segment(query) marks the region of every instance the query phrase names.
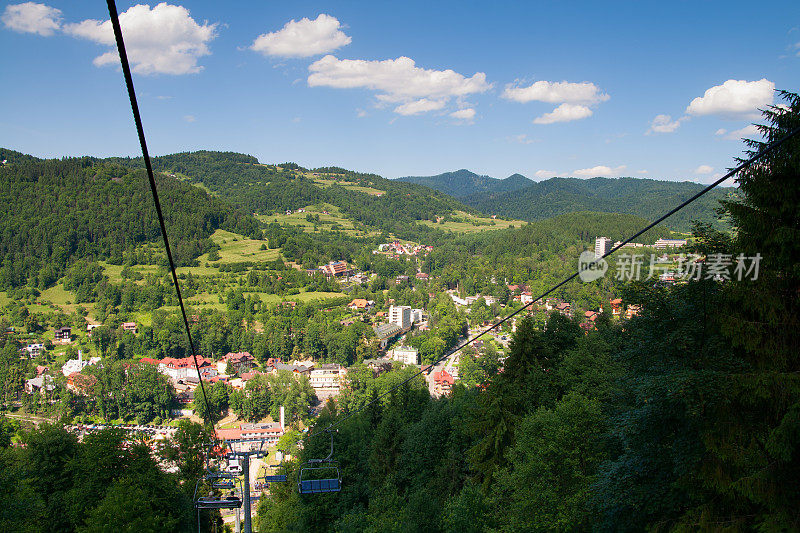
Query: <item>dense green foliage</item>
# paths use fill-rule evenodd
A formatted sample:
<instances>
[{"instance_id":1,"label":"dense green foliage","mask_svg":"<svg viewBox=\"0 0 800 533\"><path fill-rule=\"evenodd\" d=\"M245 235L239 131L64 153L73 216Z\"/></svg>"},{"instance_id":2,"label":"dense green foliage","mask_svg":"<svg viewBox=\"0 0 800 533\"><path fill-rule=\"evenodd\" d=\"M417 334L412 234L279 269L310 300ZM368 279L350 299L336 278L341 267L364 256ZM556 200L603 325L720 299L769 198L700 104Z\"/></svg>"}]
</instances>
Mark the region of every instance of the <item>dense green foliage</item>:
<instances>
[{"instance_id":1,"label":"dense green foliage","mask_svg":"<svg viewBox=\"0 0 800 533\"><path fill-rule=\"evenodd\" d=\"M630 178L553 178L539 182L533 182L517 174L503 180L498 180L485 176L478 176L465 170L435 176L400 178L405 181L422 184L454 196L466 204L482 212L517 219L533 221L578 211L596 211L631 214L653 221L665 212L664 206L676 205L689 198L702 189L702 185L691 182L680 182ZM665 224L676 231L689 231L694 220L711 223L721 228L726 226L717 219L716 212L720 201L733 193L730 189L718 189L712 191L669 219Z\"/></svg>"},{"instance_id":2,"label":"dense green foliage","mask_svg":"<svg viewBox=\"0 0 800 533\"><path fill-rule=\"evenodd\" d=\"M531 180L519 174L514 174L502 180L476 174L465 169L444 173L434 176L413 176L397 178L399 181L420 184L445 193L460 200L475 195L482 195L493 193L511 192L526 188L532 184Z\"/></svg>"},{"instance_id":3,"label":"dense green foliage","mask_svg":"<svg viewBox=\"0 0 800 533\"><path fill-rule=\"evenodd\" d=\"M324 202L336 205L350 219L371 228L377 228L407 239L425 240L420 236L436 231L427 226L415 223L424 220L435 221L437 216L458 209L469 209L445 195L421 186L389 180L376 175L359 173L336 168L318 169L318 171L335 173L335 179L385 192L381 196L350 189L337 183L326 187L314 181L298 169L280 166L262 165L250 156L221 152L199 151L167 155L153 158L152 162L155 169L170 173L211 190L222 199L248 212L266 215ZM141 158L131 159L112 159L130 168L142 168Z\"/></svg>"},{"instance_id":4,"label":"dense green foliage","mask_svg":"<svg viewBox=\"0 0 800 533\"><path fill-rule=\"evenodd\" d=\"M25 447L0 448L0 477L0 523L3 531L35 532L42 531L75 532L141 532L186 531L193 527L192 503L185 487L179 485L177 477L164 473L145 445L125 442L122 432L113 430L87 435L81 443L65 430L51 425L25 434Z\"/></svg>"},{"instance_id":5,"label":"dense green foliage","mask_svg":"<svg viewBox=\"0 0 800 533\"><path fill-rule=\"evenodd\" d=\"M758 279L697 280L673 286L632 283L624 291L625 304L641 306L637 317L617 323L602 314L587 335L571 320L554 314L541 330L532 319L519 320L503 370L484 384L485 390L458 386L450 397L433 400L413 386L400 388L387 399L339 422L333 445L344 482L341 494L303 497L282 487L259 508L262 531L641 531L645 530L794 531L800 528L800 438L800 370L798 326L800 199L795 182L800 172L800 142L795 138L738 177L745 199L725 205L738 231L733 239L701 225L696 230L695 251L705 255L714 253L762 255ZM800 124L800 97L784 94L790 108L767 110L766 139L777 139ZM301 461L327 454L325 438L307 438ZM331 406L315 426L322 430L342 416ZM296 464L285 469L296 480Z\"/></svg>"},{"instance_id":6,"label":"dense green foliage","mask_svg":"<svg viewBox=\"0 0 800 533\"><path fill-rule=\"evenodd\" d=\"M0 288L11 288L29 284L43 288L52 285L76 259L108 259L119 264L139 244L160 241L160 231L147 179L143 171L133 171L92 158L86 157L60 160L36 160L32 158L12 158L10 163L0 167L0 203L6 208L0 226ZM198 189L159 174L157 181L162 204L170 206L165 215L174 256L178 264L186 264L214 246L207 238L219 227L256 237L259 233L257 223L252 217L244 216Z\"/></svg>"}]
</instances>

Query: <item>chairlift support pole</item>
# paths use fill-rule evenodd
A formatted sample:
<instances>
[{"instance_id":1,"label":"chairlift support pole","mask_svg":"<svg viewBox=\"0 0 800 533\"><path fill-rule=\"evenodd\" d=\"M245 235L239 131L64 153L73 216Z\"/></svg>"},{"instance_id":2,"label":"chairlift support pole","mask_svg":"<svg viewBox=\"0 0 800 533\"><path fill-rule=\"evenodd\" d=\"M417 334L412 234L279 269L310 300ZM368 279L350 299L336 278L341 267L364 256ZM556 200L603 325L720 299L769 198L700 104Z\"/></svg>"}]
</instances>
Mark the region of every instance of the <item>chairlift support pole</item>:
<instances>
[{"instance_id":1,"label":"chairlift support pole","mask_svg":"<svg viewBox=\"0 0 800 533\"><path fill-rule=\"evenodd\" d=\"M250 450L238 451L234 451L232 445L228 457L235 457L241 459L244 479L243 498L244 522L243 527L244 533L252 533L251 503L250 490L250 457L262 458L266 455L263 449L264 443L264 438L259 441L251 440L235 439L237 440L226 440L226 445L241 444L245 444L251 446ZM259 448L254 450L251 445L259 442Z\"/></svg>"}]
</instances>

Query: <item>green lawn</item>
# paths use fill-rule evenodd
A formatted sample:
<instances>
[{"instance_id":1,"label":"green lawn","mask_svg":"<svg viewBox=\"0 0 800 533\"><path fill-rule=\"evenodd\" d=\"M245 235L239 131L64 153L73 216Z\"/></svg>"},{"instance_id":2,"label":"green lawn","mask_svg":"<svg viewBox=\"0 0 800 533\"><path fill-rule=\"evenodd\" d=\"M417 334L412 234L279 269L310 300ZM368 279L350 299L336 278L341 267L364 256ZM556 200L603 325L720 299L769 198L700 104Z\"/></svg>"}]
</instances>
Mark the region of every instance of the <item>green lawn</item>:
<instances>
[{"instance_id":1,"label":"green lawn","mask_svg":"<svg viewBox=\"0 0 800 533\"><path fill-rule=\"evenodd\" d=\"M212 241L219 245L221 249L219 252L220 258L219 262L226 263L249 261L259 262L272 261L279 257L280 253L279 249L271 249L261 250L261 246L267 243L264 241L250 239L240 235L220 229L216 231L211 237ZM205 254L199 257L201 264L208 261L208 255Z\"/></svg>"},{"instance_id":2,"label":"green lawn","mask_svg":"<svg viewBox=\"0 0 800 533\"><path fill-rule=\"evenodd\" d=\"M271 215L259 215L257 218L261 221L268 224L274 222L284 225L290 225L303 228L304 232L313 233L316 224L317 232L333 229L334 224L338 224L337 229L353 236L362 236L373 235L377 233L373 231L366 232L356 229L351 221L343 215L338 207L325 203L317 205L310 205L303 208L306 212L293 212L290 216L283 213L278 213ZM317 223L306 220L307 215L318 215L321 222ZM325 210L329 214L324 214Z\"/></svg>"},{"instance_id":3,"label":"green lawn","mask_svg":"<svg viewBox=\"0 0 800 533\"><path fill-rule=\"evenodd\" d=\"M345 293L339 292L335 292L331 293L327 292L306 292L295 295L288 295L283 298L288 301L294 301L307 302L312 300L327 299L336 298L340 297L345 296Z\"/></svg>"},{"instance_id":4,"label":"green lawn","mask_svg":"<svg viewBox=\"0 0 800 533\"><path fill-rule=\"evenodd\" d=\"M101 261L97 263L103 267L105 275L108 276L110 281L114 283L120 283L124 281L121 274L124 267L123 265L114 265ZM146 277L149 274L158 273L159 269L158 265L136 265L129 268L129 270L138 272ZM143 285L145 280L140 280L136 282Z\"/></svg>"},{"instance_id":5,"label":"green lawn","mask_svg":"<svg viewBox=\"0 0 800 533\"><path fill-rule=\"evenodd\" d=\"M527 223L520 220L508 220L492 219L488 217L478 217L458 210L455 215L461 221L449 221L442 223L436 223L432 221L422 221L421 223L429 226L456 233L462 233L464 234L505 229L511 226L520 227Z\"/></svg>"},{"instance_id":6,"label":"green lawn","mask_svg":"<svg viewBox=\"0 0 800 533\"><path fill-rule=\"evenodd\" d=\"M366 187L359 185L356 183L338 179L318 177L309 174L305 176L312 180L323 188L329 187L335 184L337 184L345 189L377 196L384 194L385 191L370 187Z\"/></svg>"}]
</instances>

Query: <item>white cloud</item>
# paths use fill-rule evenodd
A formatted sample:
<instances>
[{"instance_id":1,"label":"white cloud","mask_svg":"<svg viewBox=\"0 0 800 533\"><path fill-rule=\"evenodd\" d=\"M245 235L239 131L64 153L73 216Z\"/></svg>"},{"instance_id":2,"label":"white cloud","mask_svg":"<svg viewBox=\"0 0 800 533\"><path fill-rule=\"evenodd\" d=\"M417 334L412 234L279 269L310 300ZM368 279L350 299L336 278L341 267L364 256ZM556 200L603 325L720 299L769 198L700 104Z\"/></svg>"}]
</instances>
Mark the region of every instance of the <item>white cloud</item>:
<instances>
[{"instance_id":1,"label":"white cloud","mask_svg":"<svg viewBox=\"0 0 800 533\"><path fill-rule=\"evenodd\" d=\"M199 72L203 67L196 64L200 57L210 54L207 44L216 36L217 24L198 24L190 15L186 8L162 2L151 9L149 5L141 4L133 6L119 16L129 60L133 66L133 71L140 74L187 74ZM110 20L102 21L88 19L76 24L65 25L64 31L74 36L84 38L103 45L114 46L115 42ZM95 66L116 65L119 61L117 52L115 48L93 59Z\"/></svg>"},{"instance_id":2,"label":"white cloud","mask_svg":"<svg viewBox=\"0 0 800 533\"><path fill-rule=\"evenodd\" d=\"M456 119L463 120L471 120L475 118L476 112L474 108L464 108L466 109L461 109L451 113L448 115Z\"/></svg>"},{"instance_id":3,"label":"white cloud","mask_svg":"<svg viewBox=\"0 0 800 533\"><path fill-rule=\"evenodd\" d=\"M445 106L451 99L484 92L491 88L491 84L487 83L485 74L481 72L476 73L471 77L466 77L452 70L434 70L417 67L414 61L407 57L383 60L341 60L330 54L309 65L308 86L313 87L352 88L360 88L378 91L377 98L381 102L399 104L394 111L401 114L414 114L439 109Z\"/></svg>"},{"instance_id":4,"label":"white cloud","mask_svg":"<svg viewBox=\"0 0 800 533\"><path fill-rule=\"evenodd\" d=\"M538 101L550 103L565 103L591 105L608 100L610 95L602 93L598 87L589 82L573 83L565 81L560 82L538 81L527 87L521 87L510 84L506 86L502 96L507 99L522 103L533 101Z\"/></svg>"},{"instance_id":5,"label":"white cloud","mask_svg":"<svg viewBox=\"0 0 800 533\"><path fill-rule=\"evenodd\" d=\"M445 106L445 102L442 100L430 100L426 98L421 98L423 99L415 100L398 106L393 110L397 113L406 116L419 114L441 109Z\"/></svg>"},{"instance_id":6,"label":"white cloud","mask_svg":"<svg viewBox=\"0 0 800 533\"><path fill-rule=\"evenodd\" d=\"M613 177L617 176L627 168L626 165L621 165L613 168L603 165L599 165L594 167L576 170L572 173L574 176L585 177Z\"/></svg>"},{"instance_id":7,"label":"white cloud","mask_svg":"<svg viewBox=\"0 0 800 533\"><path fill-rule=\"evenodd\" d=\"M714 168L708 165L699 165L694 171L694 173L699 175L702 174L711 174L714 170Z\"/></svg>"},{"instance_id":8,"label":"white cloud","mask_svg":"<svg viewBox=\"0 0 800 533\"><path fill-rule=\"evenodd\" d=\"M744 80L726 80L722 85L712 87L705 91L704 96L695 98L686 109L687 114L698 116L707 115L716 115L726 118L740 118L752 116L758 116L758 109L772 104L774 95L775 84L767 79L749 82Z\"/></svg>"},{"instance_id":9,"label":"white cloud","mask_svg":"<svg viewBox=\"0 0 800 533\"><path fill-rule=\"evenodd\" d=\"M61 22L62 14L61 10L42 4L31 2L25 2L25 3L7 6L2 16L2 20L5 26L10 29L22 33L32 33L44 36L51 36L61 28Z\"/></svg>"},{"instance_id":10,"label":"white cloud","mask_svg":"<svg viewBox=\"0 0 800 533\"><path fill-rule=\"evenodd\" d=\"M183 115L183 120L189 123L192 123L196 121L196 117L193 115L185 115L184 117Z\"/></svg>"},{"instance_id":11,"label":"white cloud","mask_svg":"<svg viewBox=\"0 0 800 533\"><path fill-rule=\"evenodd\" d=\"M507 137L507 141L522 144L531 144L537 141L528 137L526 133L513 136Z\"/></svg>"},{"instance_id":12,"label":"white cloud","mask_svg":"<svg viewBox=\"0 0 800 533\"><path fill-rule=\"evenodd\" d=\"M651 122L650 128L647 132L647 134L656 133L671 133L677 130L684 118L681 118L673 121L671 115L659 114Z\"/></svg>"},{"instance_id":13,"label":"white cloud","mask_svg":"<svg viewBox=\"0 0 800 533\"><path fill-rule=\"evenodd\" d=\"M535 177L539 178L540 179L548 179L556 176L558 174L557 173L549 170L545 170L541 169L543 170L539 170L534 173Z\"/></svg>"},{"instance_id":14,"label":"white cloud","mask_svg":"<svg viewBox=\"0 0 800 533\"><path fill-rule=\"evenodd\" d=\"M325 14L320 14L314 21L304 17L298 21L292 20L286 23L281 30L263 34L256 38L250 49L265 55L285 57L308 57L331 52L350 43L352 39L340 30L341 24L335 17Z\"/></svg>"},{"instance_id":15,"label":"white cloud","mask_svg":"<svg viewBox=\"0 0 800 533\"><path fill-rule=\"evenodd\" d=\"M559 106L551 113L547 113L533 120L534 124L550 124L558 122L565 122L583 119L588 117L593 114L592 110L586 106L564 103Z\"/></svg>"},{"instance_id":16,"label":"white cloud","mask_svg":"<svg viewBox=\"0 0 800 533\"><path fill-rule=\"evenodd\" d=\"M740 129L729 131L723 128L718 129L714 135L721 136L726 139L731 140L738 141L746 137L751 138L760 136L761 134L756 125L749 125Z\"/></svg>"}]
</instances>

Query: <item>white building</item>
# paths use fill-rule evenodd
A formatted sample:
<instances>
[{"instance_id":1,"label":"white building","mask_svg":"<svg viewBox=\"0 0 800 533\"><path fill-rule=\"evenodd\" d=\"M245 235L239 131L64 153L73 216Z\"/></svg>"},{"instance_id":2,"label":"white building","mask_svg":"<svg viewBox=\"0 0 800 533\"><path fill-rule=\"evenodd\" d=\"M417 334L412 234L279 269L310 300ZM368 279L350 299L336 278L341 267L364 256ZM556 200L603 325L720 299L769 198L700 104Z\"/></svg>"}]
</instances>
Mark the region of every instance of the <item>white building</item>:
<instances>
[{"instance_id":1,"label":"white building","mask_svg":"<svg viewBox=\"0 0 800 533\"><path fill-rule=\"evenodd\" d=\"M29 357L34 358L39 356L45 349L43 344L39 343L33 343L35 344L30 344L23 349L28 353Z\"/></svg>"},{"instance_id":2,"label":"white building","mask_svg":"<svg viewBox=\"0 0 800 533\"><path fill-rule=\"evenodd\" d=\"M97 357L90 358L87 362L82 359L82 351L79 350L78 354L80 358L68 360L62 367L62 372L64 376L68 376L73 373L77 372L81 372L86 366L92 365L100 362L101 358Z\"/></svg>"},{"instance_id":3,"label":"white building","mask_svg":"<svg viewBox=\"0 0 800 533\"><path fill-rule=\"evenodd\" d=\"M409 365L419 365L418 349L406 346L399 346L390 351L390 355L391 359L399 361Z\"/></svg>"},{"instance_id":4,"label":"white building","mask_svg":"<svg viewBox=\"0 0 800 533\"><path fill-rule=\"evenodd\" d=\"M309 374L309 381L312 387L317 391L326 391L339 392L341 379L346 372L346 369L337 364L322 364L313 368Z\"/></svg>"},{"instance_id":5,"label":"white building","mask_svg":"<svg viewBox=\"0 0 800 533\"><path fill-rule=\"evenodd\" d=\"M611 250L611 239L606 237L597 237L595 243L595 257L598 258L604 256L607 252Z\"/></svg>"},{"instance_id":6,"label":"white building","mask_svg":"<svg viewBox=\"0 0 800 533\"><path fill-rule=\"evenodd\" d=\"M411 306L391 306L389 312L389 323L397 325L404 330L410 328L412 324L411 315Z\"/></svg>"},{"instance_id":7,"label":"white building","mask_svg":"<svg viewBox=\"0 0 800 533\"><path fill-rule=\"evenodd\" d=\"M654 246L657 249L664 249L670 247L672 248L685 246L688 242L686 240L676 239L658 239Z\"/></svg>"},{"instance_id":8,"label":"white building","mask_svg":"<svg viewBox=\"0 0 800 533\"><path fill-rule=\"evenodd\" d=\"M423 321L424 317L424 313L423 309L412 309L411 312L411 322L414 323L418 323Z\"/></svg>"}]
</instances>

